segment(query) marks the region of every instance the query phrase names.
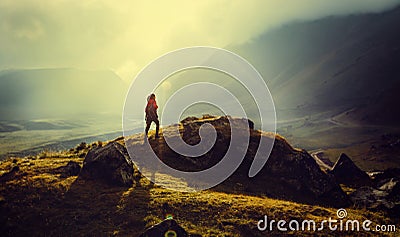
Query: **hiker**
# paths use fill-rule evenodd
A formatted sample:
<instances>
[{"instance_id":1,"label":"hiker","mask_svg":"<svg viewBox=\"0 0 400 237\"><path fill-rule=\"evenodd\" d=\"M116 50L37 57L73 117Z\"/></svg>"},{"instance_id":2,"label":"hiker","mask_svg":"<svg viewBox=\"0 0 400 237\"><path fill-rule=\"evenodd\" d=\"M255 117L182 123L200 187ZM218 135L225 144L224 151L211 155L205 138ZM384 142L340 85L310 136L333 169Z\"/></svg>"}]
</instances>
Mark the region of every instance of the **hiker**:
<instances>
[{"instance_id":1,"label":"hiker","mask_svg":"<svg viewBox=\"0 0 400 237\"><path fill-rule=\"evenodd\" d=\"M156 126L156 133L155 138L159 138L159 122L157 112L158 107L156 101L156 97L154 93L152 93L147 99L147 105L145 109L146 116L146 120L145 137L147 138L148 131L150 127L152 122L155 122Z\"/></svg>"}]
</instances>

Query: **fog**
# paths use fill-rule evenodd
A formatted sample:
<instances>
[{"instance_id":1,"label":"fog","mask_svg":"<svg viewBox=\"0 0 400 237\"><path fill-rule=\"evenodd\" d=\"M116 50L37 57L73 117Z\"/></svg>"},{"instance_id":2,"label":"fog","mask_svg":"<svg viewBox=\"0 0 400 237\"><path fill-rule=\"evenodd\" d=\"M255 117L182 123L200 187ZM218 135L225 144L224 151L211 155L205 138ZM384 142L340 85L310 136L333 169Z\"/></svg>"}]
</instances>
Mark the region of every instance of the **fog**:
<instances>
[{"instance_id":1,"label":"fog","mask_svg":"<svg viewBox=\"0 0 400 237\"><path fill-rule=\"evenodd\" d=\"M218 47L225 47L231 45L238 45L251 41L267 31L291 22L317 19L329 16L383 11L399 4L399 0L376 0L325 1L314 0L284 1L178 1L168 1L153 3L138 1L84 1L76 0L66 1L62 0L50 1L18 0L1 0L0 5L0 69L71 67L90 69L111 69L127 82L131 81L141 68L163 53L179 48L196 45L208 45Z\"/></svg>"}]
</instances>

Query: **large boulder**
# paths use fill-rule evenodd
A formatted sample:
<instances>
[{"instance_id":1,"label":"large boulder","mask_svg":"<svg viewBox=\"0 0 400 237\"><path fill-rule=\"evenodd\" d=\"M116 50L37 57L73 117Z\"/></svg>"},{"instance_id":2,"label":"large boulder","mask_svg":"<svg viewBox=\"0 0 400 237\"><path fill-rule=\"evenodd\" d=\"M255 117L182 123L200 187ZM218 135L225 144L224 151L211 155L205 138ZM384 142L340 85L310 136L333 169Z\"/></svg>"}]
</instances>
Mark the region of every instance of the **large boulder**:
<instances>
[{"instance_id":1,"label":"large boulder","mask_svg":"<svg viewBox=\"0 0 400 237\"><path fill-rule=\"evenodd\" d=\"M262 132L253 129L253 122L243 119L234 118L230 120L236 125L240 125L240 133L250 135L249 146L245 152L245 156L243 161L235 172L226 180L214 188L219 191L260 195L305 203L339 207L349 206L350 201L332 175L327 174L322 171L314 160L306 151L292 148L284 138L271 133ZM176 169L190 172L208 169L221 161L230 146L231 130L228 117L187 118L178 125L182 138L187 144L194 145L200 143L199 129L203 123L210 123L216 129L216 141L213 147L205 154L199 157L190 157L178 154L167 145L163 137L158 140L151 140L150 144L155 152L165 164ZM254 159L261 137L275 140L272 152L265 166L255 177L248 177L249 169ZM129 148L139 151L143 148L140 136L132 136L126 141ZM242 153L246 147L240 143L232 147L234 152ZM163 127L163 134L168 135L170 127ZM192 180L186 180L189 184Z\"/></svg>"},{"instance_id":2,"label":"large boulder","mask_svg":"<svg viewBox=\"0 0 400 237\"><path fill-rule=\"evenodd\" d=\"M357 188L365 186L372 186L373 184L371 179L368 174L355 165L354 163L346 154L342 153L330 172L330 173L334 175L338 183L343 184L349 187Z\"/></svg>"},{"instance_id":3,"label":"large boulder","mask_svg":"<svg viewBox=\"0 0 400 237\"><path fill-rule=\"evenodd\" d=\"M270 137L271 135L260 133L253 131L250 141L250 146L244 161L233 175L221 184L221 188L232 187L239 184L242 190L249 193L266 195L273 198L282 199L311 204L336 207L344 207L350 205L349 199L332 176L322 171L319 166L309 153L304 150L296 149L291 147L284 138L277 136L275 138L274 146L266 164L262 170L253 178L248 177L248 171L253 161L253 158L256 151L259 137L262 136Z\"/></svg>"},{"instance_id":4,"label":"large boulder","mask_svg":"<svg viewBox=\"0 0 400 237\"><path fill-rule=\"evenodd\" d=\"M134 182L134 171L133 164L124 146L117 142L111 142L106 145L102 147L92 148L87 154L84 160L82 169L79 175L80 178L85 179L98 180L98 181L113 185L126 186L131 186Z\"/></svg>"},{"instance_id":5,"label":"large boulder","mask_svg":"<svg viewBox=\"0 0 400 237\"><path fill-rule=\"evenodd\" d=\"M81 167L78 162L74 161L69 161L65 166L61 166L55 169L56 174L57 173L60 173L60 177L62 178L66 178L72 176L76 176L80 173Z\"/></svg>"}]
</instances>

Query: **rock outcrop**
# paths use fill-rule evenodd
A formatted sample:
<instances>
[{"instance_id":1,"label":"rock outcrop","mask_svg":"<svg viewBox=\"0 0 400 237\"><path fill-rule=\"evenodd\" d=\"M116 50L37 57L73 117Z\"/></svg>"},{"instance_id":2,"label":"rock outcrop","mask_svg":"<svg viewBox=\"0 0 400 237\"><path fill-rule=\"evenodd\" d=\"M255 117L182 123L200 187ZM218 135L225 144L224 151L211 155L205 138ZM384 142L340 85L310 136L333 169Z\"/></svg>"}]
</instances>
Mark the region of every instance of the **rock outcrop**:
<instances>
[{"instance_id":1,"label":"rock outcrop","mask_svg":"<svg viewBox=\"0 0 400 237\"><path fill-rule=\"evenodd\" d=\"M398 191L399 187L397 181L392 188L388 189L383 189L366 186L359 188L349 195L355 207L364 208L375 211L383 211L387 213L392 216L397 217L400 210L400 199L398 195Z\"/></svg>"},{"instance_id":2,"label":"rock outcrop","mask_svg":"<svg viewBox=\"0 0 400 237\"><path fill-rule=\"evenodd\" d=\"M282 199L305 203L341 207L349 205L350 201L332 175L327 174L322 171L311 156L306 151L292 148L285 139L277 135L252 129L254 125L252 121L240 119L233 119L233 123L242 124L243 128L240 132L250 134L249 146L243 161L237 170L226 180L214 188L221 191L265 195L274 198ZM192 117L183 120L179 126L180 135L187 144L194 145L200 143L199 129L202 124L209 123L215 128L217 134L214 146L206 154L194 158L178 154L170 148L163 138L149 141L154 151L163 162L169 166L182 171L196 171L208 169L218 163L225 155L230 145L231 130L228 117L209 117L200 119ZM275 140L272 152L265 166L255 177L248 177L249 169L254 159L258 146L261 137ZM143 146L142 137L136 135L128 138L126 142L130 148L139 151ZM242 146L233 146L234 151L241 152ZM162 133L167 134L170 127L164 127Z\"/></svg>"},{"instance_id":3,"label":"rock outcrop","mask_svg":"<svg viewBox=\"0 0 400 237\"><path fill-rule=\"evenodd\" d=\"M257 148L258 136L269 136L264 134L257 134L257 131L252 131L250 147L244 161L237 171L221 185L222 190L227 187L234 187L239 184L242 190L249 193L258 194L263 194L273 198L288 200L305 203L328 206L341 207L348 206L350 201L333 177L323 172L313 158L304 150L295 149L290 146L285 139L279 136L276 137L273 149L269 158L266 164L259 174L252 178L247 177L248 171L253 160L254 154Z\"/></svg>"},{"instance_id":4,"label":"rock outcrop","mask_svg":"<svg viewBox=\"0 0 400 237\"><path fill-rule=\"evenodd\" d=\"M374 186L365 186L357 189L349 195L354 205L360 208L364 208L376 211L383 211L394 217L398 217L398 213L400 212L400 176L399 169L391 169L384 171L371 173L372 181Z\"/></svg>"},{"instance_id":5,"label":"rock outcrop","mask_svg":"<svg viewBox=\"0 0 400 237\"><path fill-rule=\"evenodd\" d=\"M56 168L55 171L56 173L60 173L60 177L65 178L72 176L76 176L80 173L81 167L78 162L73 161L69 161L67 164L67 165Z\"/></svg>"},{"instance_id":6,"label":"rock outcrop","mask_svg":"<svg viewBox=\"0 0 400 237\"><path fill-rule=\"evenodd\" d=\"M373 186L372 181L367 173L363 171L354 164L353 162L346 154L342 153L339 158L334 165L330 173L334 175L338 183L343 184L349 187L356 188L362 187L365 186Z\"/></svg>"},{"instance_id":7,"label":"rock outcrop","mask_svg":"<svg viewBox=\"0 0 400 237\"><path fill-rule=\"evenodd\" d=\"M102 147L92 148L87 154L84 160L83 166L81 171L79 177L83 179L89 179L96 180L113 185L126 186L131 186L134 182L134 171L133 164L124 146L117 142L111 142L106 145Z\"/></svg>"}]
</instances>

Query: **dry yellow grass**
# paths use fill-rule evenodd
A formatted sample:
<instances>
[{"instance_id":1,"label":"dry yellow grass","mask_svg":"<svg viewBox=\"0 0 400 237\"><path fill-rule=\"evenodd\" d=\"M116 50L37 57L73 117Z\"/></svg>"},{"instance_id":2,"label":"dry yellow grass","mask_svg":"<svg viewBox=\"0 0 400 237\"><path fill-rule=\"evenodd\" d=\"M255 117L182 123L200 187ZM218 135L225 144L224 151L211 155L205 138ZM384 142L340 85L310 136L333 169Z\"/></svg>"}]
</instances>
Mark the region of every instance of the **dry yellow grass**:
<instances>
[{"instance_id":1,"label":"dry yellow grass","mask_svg":"<svg viewBox=\"0 0 400 237\"><path fill-rule=\"evenodd\" d=\"M143 178L131 187L113 187L98 183L80 180L77 176L62 178L53 170L73 160L82 163L84 159L76 157L68 157L36 158L32 157L9 159L0 163L0 171L3 175L14 166L19 165L20 169L11 180L1 180L0 187L1 207L1 226L2 236L38 235L59 236L137 236L146 228L160 221L170 214L190 233L205 236L252 236L283 235L275 227L273 233L257 231L257 223L265 214L270 219L290 221L291 219L300 220L310 219L319 222L330 217L336 218L336 209L272 199L260 196L250 196L242 194L228 194L209 190L198 192L177 192L154 186L147 179ZM393 222L381 213L349 208L349 219L363 220L368 219L377 224L389 224ZM326 228L324 231L310 232L285 232L297 235L319 235L323 236L340 234L345 235L351 235L355 232L331 232ZM374 236L375 232L356 232L358 236ZM395 236L397 233L380 233L384 235Z\"/></svg>"}]
</instances>

